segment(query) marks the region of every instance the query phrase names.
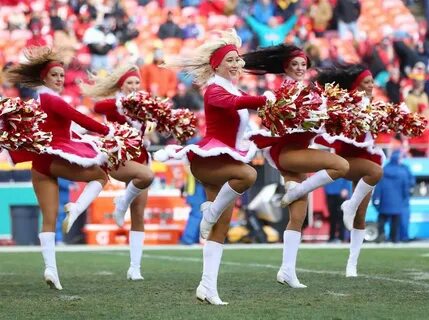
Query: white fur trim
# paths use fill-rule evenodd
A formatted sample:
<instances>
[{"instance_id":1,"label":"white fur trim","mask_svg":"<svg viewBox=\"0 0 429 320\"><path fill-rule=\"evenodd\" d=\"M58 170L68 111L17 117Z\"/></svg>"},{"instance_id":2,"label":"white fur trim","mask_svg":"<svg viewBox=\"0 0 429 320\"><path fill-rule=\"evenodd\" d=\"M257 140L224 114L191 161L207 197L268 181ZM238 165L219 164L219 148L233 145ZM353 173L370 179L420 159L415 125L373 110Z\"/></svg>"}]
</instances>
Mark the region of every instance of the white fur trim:
<instances>
[{"instance_id":1,"label":"white fur trim","mask_svg":"<svg viewBox=\"0 0 429 320\"><path fill-rule=\"evenodd\" d=\"M194 144L183 147L178 145L167 145L164 149L169 159L176 159L178 160L185 159L187 153L192 152L202 157L211 157L226 154L230 156L235 160L246 163L250 162L254 157L258 149L254 143L249 141L249 148L245 156L241 155L230 148L226 147L216 147L209 150L204 150L200 148L200 146ZM162 157L166 154L161 153Z\"/></svg>"},{"instance_id":2,"label":"white fur trim","mask_svg":"<svg viewBox=\"0 0 429 320\"><path fill-rule=\"evenodd\" d=\"M222 87L223 88L230 93L237 96L242 96L242 94L236 86L230 81L216 74L214 76L207 81L207 85L215 84Z\"/></svg>"},{"instance_id":3,"label":"white fur trim","mask_svg":"<svg viewBox=\"0 0 429 320\"><path fill-rule=\"evenodd\" d=\"M168 160L169 159L169 155L166 150L162 149L157 151L156 151L153 156L153 157L155 161L164 162Z\"/></svg>"},{"instance_id":4,"label":"white fur trim","mask_svg":"<svg viewBox=\"0 0 429 320\"><path fill-rule=\"evenodd\" d=\"M263 129L259 129L261 130L256 130L247 132L244 136L245 139L250 139L251 137L260 135L266 137L280 137L276 135L273 136L269 130Z\"/></svg>"},{"instance_id":5,"label":"white fur trim","mask_svg":"<svg viewBox=\"0 0 429 320\"><path fill-rule=\"evenodd\" d=\"M36 93L37 91L38 97L37 99L40 103L40 95L43 94L49 94L55 96L60 97L59 93L58 93L50 88L49 88L45 86L41 86L36 88Z\"/></svg>"},{"instance_id":6,"label":"white fur trim","mask_svg":"<svg viewBox=\"0 0 429 320\"><path fill-rule=\"evenodd\" d=\"M80 139L71 139L72 141L77 142L85 143L90 145L96 153L96 155L94 158L90 158L82 157L78 155L67 153L59 149L54 149L50 147L45 148L45 153L49 154L56 155L70 162L70 163L74 163L79 165L83 167L89 167L95 165L102 165L106 163L108 159L107 155L99 150L97 146L94 141L98 138L90 135L85 135L80 137Z\"/></svg>"},{"instance_id":7,"label":"white fur trim","mask_svg":"<svg viewBox=\"0 0 429 320\"><path fill-rule=\"evenodd\" d=\"M380 147L376 146L375 143L374 139L367 134L364 142L358 142L352 139L346 137L342 135L336 136L332 136L326 133L321 135L328 143L332 144L336 141L340 141L355 146L355 147L364 149L369 153L373 155L377 155L381 157L383 163L385 161L386 157L383 151Z\"/></svg>"},{"instance_id":8,"label":"white fur trim","mask_svg":"<svg viewBox=\"0 0 429 320\"><path fill-rule=\"evenodd\" d=\"M265 158L272 167L278 170L280 170L277 166L272 158L270 153L271 147L268 147L262 150L262 151Z\"/></svg>"},{"instance_id":9,"label":"white fur trim","mask_svg":"<svg viewBox=\"0 0 429 320\"><path fill-rule=\"evenodd\" d=\"M3 149L3 154L4 154L7 161L9 165L11 165L13 168L16 164L13 161L10 155L9 150L5 149Z\"/></svg>"}]
</instances>

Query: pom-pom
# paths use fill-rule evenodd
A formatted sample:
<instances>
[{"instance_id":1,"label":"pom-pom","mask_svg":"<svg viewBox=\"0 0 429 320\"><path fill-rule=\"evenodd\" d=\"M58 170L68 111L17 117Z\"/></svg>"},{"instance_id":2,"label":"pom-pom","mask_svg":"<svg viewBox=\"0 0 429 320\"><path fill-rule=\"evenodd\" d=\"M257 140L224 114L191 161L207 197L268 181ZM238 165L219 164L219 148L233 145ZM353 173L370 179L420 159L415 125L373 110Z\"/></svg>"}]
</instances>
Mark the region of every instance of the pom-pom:
<instances>
[{"instance_id":1,"label":"pom-pom","mask_svg":"<svg viewBox=\"0 0 429 320\"><path fill-rule=\"evenodd\" d=\"M127 161L137 158L141 155L141 149L143 144L141 132L127 125L122 125L115 123L110 123L109 126L114 133L115 134L101 137L98 142L101 151L105 153L108 157L107 166L109 170L116 170Z\"/></svg>"},{"instance_id":2,"label":"pom-pom","mask_svg":"<svg viewBox=\"0 0 429 320\"><path fill-rule=\"evenodd\" d=\"M47 117L47 115L41 108L39 103L32 99L25 102L19 98L7 98L0 101L0 147L10 150L24 149L30 151L38 153L43 153L45 148L50 142L52 139L52 133L42 131L39 126L44 122Z\"/></svg>"}]
</instances>

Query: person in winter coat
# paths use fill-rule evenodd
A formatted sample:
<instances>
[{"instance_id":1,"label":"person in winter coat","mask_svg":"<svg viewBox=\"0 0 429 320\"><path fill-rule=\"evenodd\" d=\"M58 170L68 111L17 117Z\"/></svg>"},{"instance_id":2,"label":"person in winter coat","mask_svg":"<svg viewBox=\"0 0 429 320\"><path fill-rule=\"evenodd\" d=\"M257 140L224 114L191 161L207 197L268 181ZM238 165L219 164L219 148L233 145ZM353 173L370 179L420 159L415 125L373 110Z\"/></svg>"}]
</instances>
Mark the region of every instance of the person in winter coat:
<instances>
[{"instance_id":1,"label":"person in winter coat","mask_svg":"<svg viewBox=\"0 0 429 320\"><path fill-rule=\"evenodd\" d=\"M409 176L406 167L400 163L400 151L394 151L388 164L384 168L384 175L377 185L373 195L373 202L379 214L378 224L379 234L379 240L384 239L384 230L385 224L389 219L391 220L390 233L390 240L395 243L399 241L399 236L400 220L401 214L409 204Z\"/></svg>"}]
</instances>

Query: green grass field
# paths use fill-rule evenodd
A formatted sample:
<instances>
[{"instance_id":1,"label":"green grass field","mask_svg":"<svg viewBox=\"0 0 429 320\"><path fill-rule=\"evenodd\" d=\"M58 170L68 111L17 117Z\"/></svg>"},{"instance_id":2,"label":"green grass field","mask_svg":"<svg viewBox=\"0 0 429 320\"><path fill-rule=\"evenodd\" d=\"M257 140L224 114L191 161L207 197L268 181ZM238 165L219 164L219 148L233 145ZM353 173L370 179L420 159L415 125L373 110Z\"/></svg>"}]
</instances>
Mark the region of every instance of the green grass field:
<instances>
[{"instance_id":1,"label":"green grass field","mask_svg":"<svg viewBox=\"0 0 429 320\"><path fill-rule=\"evenodd\" d=\"M299 278L304 284L308 285L308 289L291 289L276 283L275 278L281 259L281 249L225 249L219 279L219 292L222 299L231 303L225 307L212 306L199 302L195 297L195 290L199 281L202 267L201 250L149 250L144 253L143 268L144 281L134 282L124 280L129 261L127 251L84 252L59 252L56 256L64 291L50 290L42 280L43 267L41 254L36 252L26 253L0 253L0 319L226 319L230 320L241 319L429 319L429 252L428 248L370 249L363 248L360 260L359 277L352 279L344 277L344 268L347 255L347 249L302 249L298 256Z\"/></svg>"}]
</instances>

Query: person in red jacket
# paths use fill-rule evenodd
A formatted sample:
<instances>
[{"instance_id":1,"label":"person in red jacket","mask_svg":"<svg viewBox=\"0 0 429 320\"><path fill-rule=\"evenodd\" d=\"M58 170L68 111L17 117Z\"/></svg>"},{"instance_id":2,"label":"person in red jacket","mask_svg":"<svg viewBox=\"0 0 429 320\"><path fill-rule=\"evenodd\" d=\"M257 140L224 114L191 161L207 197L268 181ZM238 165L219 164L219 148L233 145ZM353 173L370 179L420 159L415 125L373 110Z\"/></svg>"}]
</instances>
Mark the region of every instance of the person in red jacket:
<instances>
[{"instance_id":1,"label":"person in red jacket","mask_svg":"<svg viewBox=\"0 0 429 320\"><path fill-rule=\"evenodd\" d=\"M356 277L358 259L365 235L365 218L372 191L377 183L382 178L383 172L381 165L385 157L382 149L375 146L375 142L372 134L367 133L354 140L348 139L343 136L332 137L324 134L316 138L315 142L319 144L333 148L337 154L343 157L348 161L350 168L349 172L345 178L353 182L354 188L353 194L349 200L344 201L340 208L343 210L343 218L345 227L351 231L350 252L346 268L346 277ZM366 98L372 101L372 93L374 84L374 80L371 73L365 66L358 64L353 64L335 68L322 70L318 75L316 79L321 85L334 82L338 84L341 88L349 90L356 90L365 92Z\"/></svg>"},{"instance_id":2,"label":"person in red jacket","mask_svg":"<svg viewBox=\"0 0 429 320\"><path fill-rule=\"evenodd\" d=\"M130 266L127 273L127 279L134 280L143 280L140 269L144 238L144 212L147 200L148 192L148 188L154 179L154 175L148 165L149 156L147 151L144 146L141 146L141 156L135 159L126 162L116 170L110 171L109 174L115 179L126 183L127 185L124 195L115 199L115 206L114 217L118 226L122 227L124 223L124 216L129 206L131 213L131 228L129 236L130 250ZM81 84L82 93L97 99L104 98L96 102L94 108L94 112L104 115L109 122L116 122L122 124L127 123L127 119L119 110L118 103L121 98L140 89L141 83L139 72L137 66L125 64L126 65L120 66L104 77L92 76L93 84ZM146 124L137 124L143 135L147 129ZM129 124L136 125L134 122ZM114 96L114 98L105 98Z\"/></svg>"},{"instance_id":3,"label":"person in red jacket","mask_svg":"<svg viewBox=\"0 0 429 320\"><path fill-rule=\"evenodd\" d=\"M220 299L217 290L217 278L223 250L223 246L229 226L235 201L240 195L253 185L256 179L256 170L247 164L254 156L256 151L256 146L243 138L249 118L249 113L247 109L256 109L266 103L267 98L263 96L250 96L239 90L235 84L242 70L243 62L238 53L238 48L241 44L241 40L233 30L218 32L217 36L195 49L195 54L191 57L182 57L166 66L182 68L191 75L199 85L207 87L204 96L204 109L206 121L206 130L205 134L198 144L192 144L182 148L168 147L164 150L164 160L168 156L176 158L188 157L192 174L203 184L208 201L202 204L201 209L203 216L200 226L200 236L207 240L203 250L203 272L202 279L196 291L196 297L200 300L216 305L223 305L228 304ZM161 159L157 153L154 159Z\"/></svg>"},{"instance_id":4,"label":"person in red jacket","mask_svg":"<svg viewBox=\"0 0 429 320\"><path fill-rule=\"evenodd\" d=\"M58 178L63 178L74 181L88 182L86 187L75 203L66 204L65 209L67 216L65 223L67 231L80 214L85 210L98 195L107 181L107 175L99 166L106 162L106 156L100 152L92 142L85 141L74 135L70 128L72 121L93 132L106 136L109 132L109 128L80 113L64 101L60 96L64 83L64 68L61 55L46 47L28 49L25 53L27 62L11 67L5 75L9 82L27 87L38 87L39 100L41 107L48 116L40 130L52 133L52 142L43 154L38 154L26 151L9 152L13 163L32 161L32 182L43 217L42 231L39 235L45 266L44 278L51 288L62 289L59 279L56 263L55 250L55 231L59 199L58 198Z\"/></svg>"},{"instance_id":5,"label":"person in red jacket","mask_svg":"<svg viewBox=\"0 0 429 320\"><path fill-rule=\"evenodd\" d=\"M275 168L279 170L285 182L285 194L281 201L283 206L288 206L290 218L283 236L284 247L282 264L277 274L277 282L287 284L293 288L305 288L296 275L296 262L299 245L301 241L301 232L307 212L308 198L308 193L337 179L345 176L348 170L348 164L346 160L334 154L321 150L308 148L318 133L297 129L290 129L286 135L273 138L268 130L253 133L251 138L259 148L264 149L264 153L267 159ZM262 73L285 74L285 86L290 81L303 81L307 70L310 65L310 60L301 49L293 45L282 44L256 50L242 56L246 63L245 68L253 73ZM307 173L315 172L313 176L307 177Z\"/></svg>"}]
</instances>

